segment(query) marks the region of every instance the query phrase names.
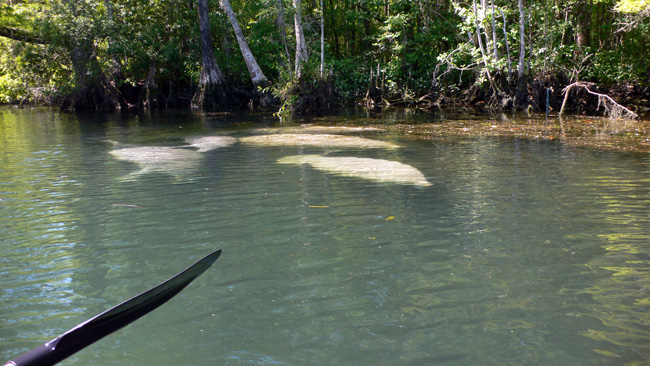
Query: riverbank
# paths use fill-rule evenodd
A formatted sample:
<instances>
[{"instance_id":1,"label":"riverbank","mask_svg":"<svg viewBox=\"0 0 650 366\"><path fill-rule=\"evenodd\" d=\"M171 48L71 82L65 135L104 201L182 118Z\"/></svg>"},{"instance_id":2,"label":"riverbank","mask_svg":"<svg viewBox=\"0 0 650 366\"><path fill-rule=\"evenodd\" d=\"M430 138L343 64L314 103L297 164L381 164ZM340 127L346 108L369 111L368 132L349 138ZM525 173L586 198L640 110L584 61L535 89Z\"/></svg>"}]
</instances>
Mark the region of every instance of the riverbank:
<instances>
[{"instance_id":1,"label":"riverbank","mask_svg":"<svg viewBox=\"0 0 650 366\"><path fill-rule=\"evenodd\" d=\"M484 88L470 87L465 90L441 90L418 96L407 94L400 96L384 92L379 88L371 88L365 92L366 97L344 97L334 78L320 79L315 81L289 85L285 88L277 88L275 97L270 92L260 93L248 87L233 87L231 103L220 110L244 108L260 110L284 115L295 114L331 114L348 107L375 108L395 107L399 108L444 109L465 109L483 113L523 111L530 113L559 113L564 106L564 113L587 116L610 116L612 112L597 95L607 96L619 108L626 108L638 115L650 113L650 85L644 85L634 82L605 86L586 82L575 88L570 88L564 77L542 78L530 78L527 82L527 92L522 101L516 104L514 91L496 93ZM151 95L145 93L142 85L131 85L125 82L117 90L124 101L123 109L116 103L116 108L136 113L146 110L163 110L173 108L190 108L194 89L174 90L164 86L157 87L157 92ZM18 107L48 106L64 108L66 97L55 91L42 88L30 88L24 97L3 104ZM353 95L363 94L363 90L357 90ZM147 100L142 99L147 94Z\"/></svg>"},{"instance_id":2,"label":"riverbank","mask_svg":"<svg viewBox=\"0 0 650 366\"><path fill-rule=\"evenodd\" d=\"M420 96L413 96L409 95L386 97L377 89L369 90L366 99L356 104L381 107L390 106L416 106L427 109L444 108L465 108L488 112L508 111L547 112L560 112L564 106L565 112L581 115L598 116L609 116L613 112L608 108L614 104L618 108L628 109L637 114L650 113L650 86L632 82L603 86L588 82L570 83L560 77L553 78L530 78L527 82L527 92L520 101L516 102L516 93L514 89L496 93L488 88L473 86L463 91L443 90L430 93ZM611 103L605 106L598 95L611 98Z\"/></svg>"}]
</instances>

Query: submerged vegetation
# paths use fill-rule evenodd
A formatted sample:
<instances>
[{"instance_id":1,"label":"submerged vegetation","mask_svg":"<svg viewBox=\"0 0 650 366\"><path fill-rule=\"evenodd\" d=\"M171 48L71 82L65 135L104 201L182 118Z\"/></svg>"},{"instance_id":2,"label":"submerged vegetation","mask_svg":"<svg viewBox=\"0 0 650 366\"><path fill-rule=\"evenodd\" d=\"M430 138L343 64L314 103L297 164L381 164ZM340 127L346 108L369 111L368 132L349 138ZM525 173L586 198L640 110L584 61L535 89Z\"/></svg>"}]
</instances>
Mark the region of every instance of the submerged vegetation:
<instances>
[{"instance_id":1,"label":"submerged vegetation","mask_svg":"<svg viewBox=\"0 0 650 366\"><path fill-rule=\"evenodd\" d=\"M609 118L595 117L578 117L546 119L542 118L529 118L503 115L499 118L490 120L482 119L468 119L448 120L443 123L409 124L399 124L391 127L403 135L416 139L432 140L459 137L474 137L485 136L507 138L514 138L526 140L558 141L567 146L575 146L595 149L650 153L650 121L613 120Z\"/></svg>"},{"instance_id":2,"label":"submerged vegetation","mask_svg":"<svg viewBox=\"0 0 650 366\"><path fill-rule=\"evenodd\" d=\"M280 113L324 111L346 104L443 106L457 102L483 109L559 110L563 106L580 113L602 113L600 94L637 112L647 112L650 104L650 0L518 0L426 1L392 0L351 1L219 0L176 1L172 0L63 0L3 0L0 6L0 103L59 105L66 109L134 109L188 107L220 108L241 105L270 108ZM590 86L586 91L562 91L574 83Z\"/></svg>"}]
</instances>

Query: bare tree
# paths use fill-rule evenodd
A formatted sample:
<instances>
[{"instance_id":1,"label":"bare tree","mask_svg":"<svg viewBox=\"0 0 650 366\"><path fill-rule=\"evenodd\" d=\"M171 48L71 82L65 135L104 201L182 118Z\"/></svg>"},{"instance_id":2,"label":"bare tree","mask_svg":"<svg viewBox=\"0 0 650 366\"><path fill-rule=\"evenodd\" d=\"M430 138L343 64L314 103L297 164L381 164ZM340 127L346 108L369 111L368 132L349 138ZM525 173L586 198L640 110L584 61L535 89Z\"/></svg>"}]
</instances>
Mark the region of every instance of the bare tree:
<instances>
[{"instance_id":1,"label":"bare tree","mask_svg":"<svg viewBox=\"0 0 650 366\"><path fill-rule=\"evenodd\" d=\"M323 78L324 76L325 49L324 44L325 44L324 37L324 11L323 0L320 0L320 6L321 12L320 16L321 40L320 38L321 46L320 71L320 77Z\"/></svg>"},{"instance_id":2,"label":"bare tree","mask_svg":"<svg viewBox=\"0 0 650 366\"><path fill-rule=\"evenodd\" d=\"M525 65L525 18L526 20L523 4L523 0L518 0L518 5L520 16L520 45L518 67L517 99L518 103L522 103L526 92Z\"/></svg>"},{"instance_id":3,"label":"bare tree","mask_svg":"<svg viewBox=\"0 0 650 366\"><path fill-rule=\"evenodd\" d=\"M488 62L488 61L485 48L482 41L481 28L481 26L479 20L479 13L478 15L476 0L473 0L473 7L475 18L476 34L480 51L484 62L484 64L487 68Z\"/></svg>"},{"instance_id":4,"label":"bare tree","mask_svg":"<svg viewBox=\"0 0 650 366\"><path fill-rule=\"evenodd\" d=\"M499 60L499 56L497 46L497 31L495 18L496 16L494 1L495 0L491 0L492 20L492 24L493 50L494 58L495 60Z\"/></svg>"},{"instance_id":5,"label":"bare tree","mask_svg":"<svg viewBox=\"0 0 650 366\"><path fill-rule=\"evenodd\" d=\"M291 59L287 43L286 30L287 26L284 18L285 14L283 0L276 0L276 13L277 11L276 20L276 24L279 30L281 42L284 48L287 59L288 70L291 70Z\"/></svg>"},{"instance_id":6,"label":"bare tree","mask_svg":"<svg viewBox=\"0 0 650 366\"><path fill-rule=\"evenodd\" d=\"M296 37L296 46L295 69L296 78L300 78L304 69L305 65L308 61L309 56L303 31L301 15L302 11L301 0L293 0L293 5L295 9L294 18L295 33Z\"/></svg>"},{"instance_id":7,"label":"bare tree","mask_svg":"<svg viewBox=\"0 0 650 366\"><path fill-rule=\"evenodd\" d=\"M243 57L249 72L253 85L257 87L265 87L270 83L259 66L247 43L229 0L220 0L220 5L227 14L233 28L235 34Z\"/></svg>"},{"instance_id":8,"label":"bare tree","mask_svg":"<svg viewBox=\"0 0 650 366\"><path fill-rule=\"evenodd\" d=\"M512 71L512 64L510 50L506 26L506 20L505 15L502 10L501 13L503 20L503 31L506 48L507 59L508 63L508 84L510 85L512 78L511 79Z\"/></svg>"}]
</instances>

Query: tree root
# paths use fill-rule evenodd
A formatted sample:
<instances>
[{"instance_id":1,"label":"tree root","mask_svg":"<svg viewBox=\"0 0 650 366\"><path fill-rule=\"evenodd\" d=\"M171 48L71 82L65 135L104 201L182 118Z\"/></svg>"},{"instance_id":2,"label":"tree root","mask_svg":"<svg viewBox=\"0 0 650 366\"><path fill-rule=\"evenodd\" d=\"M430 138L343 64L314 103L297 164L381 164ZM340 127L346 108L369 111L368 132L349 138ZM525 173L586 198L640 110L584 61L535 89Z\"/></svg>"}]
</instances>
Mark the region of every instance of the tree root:
<instances>
[{"instance_id":1,"label":"tree root","mask_svg":"<svg viewBox=\"0 0 650 366\"><path fill-rule=\"evenodd\" d=\"M283 98L286 100L291 100L291 98L295 98L292 104L291 109L293 113L320 113L334 109L336 105L336 93L333 79L317 79L316 80L302 79L293 89L288 98Z\"/></svg>"},{"instance_id":2,"label":"tree root","mask_svg":"<svg viewBox=\"0 0 650 366\"><path fill-rule=\"evenodd\" d=\"M602 104L605 110L605 115L612 119L639 119L638 115L627 108L619 104L607 95L591 91L588 87L594 84L581 82L576 82L565 87L562 91L564 98L560 112L560 116L564 114L565 107L570 91L575 88L584 88L588 93L598 97L598 110Z\"/></svg>"}]
</instances>

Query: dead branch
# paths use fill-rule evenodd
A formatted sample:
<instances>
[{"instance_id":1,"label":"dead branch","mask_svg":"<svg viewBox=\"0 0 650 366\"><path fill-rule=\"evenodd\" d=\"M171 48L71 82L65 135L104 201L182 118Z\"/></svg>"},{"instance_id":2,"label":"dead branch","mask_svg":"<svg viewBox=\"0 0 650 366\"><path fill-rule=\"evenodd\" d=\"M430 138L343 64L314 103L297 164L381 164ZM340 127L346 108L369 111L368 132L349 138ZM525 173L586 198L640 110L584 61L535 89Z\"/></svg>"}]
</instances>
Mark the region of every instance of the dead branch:
<instances>
[{"instance_id":1,"label":"dead branch","mask_svg":"<svg viewBox=\"0 0 650 366\"><path fill-rule=\"evenodd\" d=\"M586 83L580 82L575 82L565 87L562 91L564 98L559 115L563 115L570 91L575 88L584 88L588 93L598 97L598 110L602 104L605 110L605 115L612 119L639 119L638 115L627 108L619 104L607 95L591 91Z\"/></svg>"}]
</instances>

